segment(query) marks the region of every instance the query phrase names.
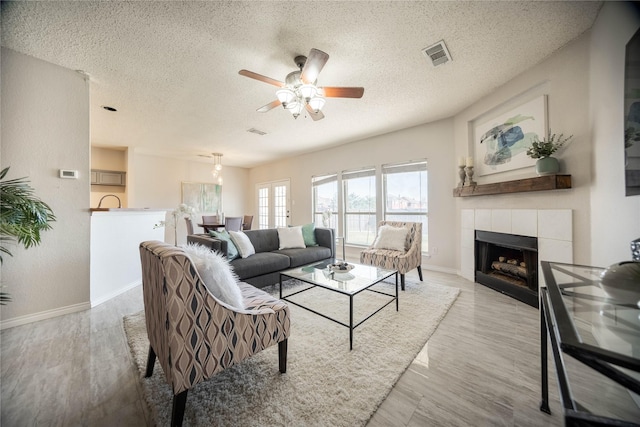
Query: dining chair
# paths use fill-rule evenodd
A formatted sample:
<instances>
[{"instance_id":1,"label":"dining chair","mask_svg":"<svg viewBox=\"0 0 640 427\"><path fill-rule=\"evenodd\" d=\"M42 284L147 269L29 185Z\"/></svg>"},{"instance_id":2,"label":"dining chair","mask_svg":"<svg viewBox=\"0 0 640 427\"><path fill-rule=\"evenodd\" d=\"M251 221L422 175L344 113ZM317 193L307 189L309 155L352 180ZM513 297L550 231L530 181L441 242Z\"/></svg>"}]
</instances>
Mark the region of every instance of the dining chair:
<instances>
[{"instance_id":1,"label":"dining chair","mask_svg":"<svg viewBox=\"0 0 640 427\"><path fill-rule=\"evenodd\" d=\"M215 224L219 223L219 220L217 215L203 215L202 218L202 222L206 224Z\"/></svg>"},{"instance_id":2,"label":"dining chair","mask_svg":"<svg viewBox=\"0 0 640 427\"><path fill-rule=\"evenodd\" d=\"M232 231L241 231L243 218L241 217L225 217L225 229L227 232Z\"/></svg>"},{"instance_id":3,"label":"dining chair","mask_svg":"<svg viewBox=\"0 0 640 427\"><path fill-rule=\"evenodd\" d=\"M187 231L187 235L193 235L194 233L193 223L191 219L192 218L185 218Z\"/></svg>"},{"instance_id":4,"label":"dining chair","mask_svg":"<svg viewBox=\"0 0 640 427\"><path fill-rule=\"evenodd\" d=\"M253 215L244 215L242 223L242 229L245 230L251 230Z\"/></svg>"}]
</instances>

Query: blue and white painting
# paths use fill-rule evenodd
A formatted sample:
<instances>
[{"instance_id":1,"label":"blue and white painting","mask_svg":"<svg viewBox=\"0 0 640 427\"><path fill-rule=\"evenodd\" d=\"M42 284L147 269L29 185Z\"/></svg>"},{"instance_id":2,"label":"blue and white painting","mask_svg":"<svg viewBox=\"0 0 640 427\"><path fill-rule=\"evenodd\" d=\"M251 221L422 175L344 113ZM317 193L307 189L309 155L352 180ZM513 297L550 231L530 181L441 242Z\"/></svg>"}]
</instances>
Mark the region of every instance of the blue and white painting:
<instances>
[{"instance_id":1,"label":"blue and white painting","mask_svg":"<svg viewBox=\"0 0 640 427\"><path fill-rule=\"evenodd\" d=\"M476 125L474 129L475 155L475 171L478 176L487 175L531 166L535 165L535 160L526 155L526 151L536 136L542 140L546 134L546 96L540 96L516 108Z\"/></svg>"}]
</instances>

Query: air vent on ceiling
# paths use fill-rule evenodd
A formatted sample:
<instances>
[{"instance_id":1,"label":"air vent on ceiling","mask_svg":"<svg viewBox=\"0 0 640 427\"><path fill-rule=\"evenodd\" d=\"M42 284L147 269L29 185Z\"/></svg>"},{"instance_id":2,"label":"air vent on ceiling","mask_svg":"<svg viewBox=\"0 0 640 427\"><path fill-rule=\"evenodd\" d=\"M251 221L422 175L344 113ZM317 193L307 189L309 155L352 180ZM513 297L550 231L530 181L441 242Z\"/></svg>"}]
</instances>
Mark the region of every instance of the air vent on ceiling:
<instances>
[{"instance_id":1,"label":"air vent on ceiling","mask_svg":"<svg viewBox=\"0 0 640 427\"><path fill-rule=\"evenodd\" d=\"M251 128L246 131L252 133L253 133L261 136L266 134L266 132L253 128Z\"/></svg>"},{"instance_id":2,"label":"air vent on ceiling","mask_svg":"<svg viewBox=\"0 0 640 427\"><path fill-rule=\"evenodd\" d=\"M423 49L422 51L426 57L432 61L433 66L438 66L452 60L451 56L443 40L442 40L433 45Z\"/></svg>"}]
</instances>

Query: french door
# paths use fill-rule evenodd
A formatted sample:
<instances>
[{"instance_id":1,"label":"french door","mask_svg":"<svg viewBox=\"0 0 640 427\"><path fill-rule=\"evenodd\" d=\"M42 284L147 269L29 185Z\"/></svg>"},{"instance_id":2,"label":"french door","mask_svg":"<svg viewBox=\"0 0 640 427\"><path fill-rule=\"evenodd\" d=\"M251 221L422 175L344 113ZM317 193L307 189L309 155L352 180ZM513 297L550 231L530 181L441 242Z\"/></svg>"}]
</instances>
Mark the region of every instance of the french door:
<instances>
[{"instance_id":1,"label":"french door","mask_svg":"<svg viewBox=\"0 0 640 427\"><path fill-rule=\"evenodd\" d=\"M290 209L290 180L286 180L257 184L256 188L256 192L258 212L258 228L261 229L281 227L285 227L289 225Z\"/></svg>"}]
</instances>

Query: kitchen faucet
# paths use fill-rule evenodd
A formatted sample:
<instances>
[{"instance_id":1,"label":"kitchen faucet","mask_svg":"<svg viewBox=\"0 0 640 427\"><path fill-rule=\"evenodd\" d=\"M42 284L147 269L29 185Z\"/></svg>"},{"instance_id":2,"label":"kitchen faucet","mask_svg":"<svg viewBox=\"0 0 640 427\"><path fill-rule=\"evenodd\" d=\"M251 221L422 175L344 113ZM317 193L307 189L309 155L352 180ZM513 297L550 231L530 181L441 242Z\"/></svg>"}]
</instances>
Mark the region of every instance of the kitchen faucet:
<instances>
[{"instance_id":1,"label":"kitchen faucet","mask_svg":"<svg viewBox=\"0 0 640 427\"><path fill-rule=\"evenodd\" d=\"M101 206L101 204L104 198L109 197L115 197L118 201L119 205L118 208L121 208L121 201L119 197L113 194L107 194L101 198L99 202L98 207L99 209Z\"/></svg>"}]
</instances>

